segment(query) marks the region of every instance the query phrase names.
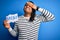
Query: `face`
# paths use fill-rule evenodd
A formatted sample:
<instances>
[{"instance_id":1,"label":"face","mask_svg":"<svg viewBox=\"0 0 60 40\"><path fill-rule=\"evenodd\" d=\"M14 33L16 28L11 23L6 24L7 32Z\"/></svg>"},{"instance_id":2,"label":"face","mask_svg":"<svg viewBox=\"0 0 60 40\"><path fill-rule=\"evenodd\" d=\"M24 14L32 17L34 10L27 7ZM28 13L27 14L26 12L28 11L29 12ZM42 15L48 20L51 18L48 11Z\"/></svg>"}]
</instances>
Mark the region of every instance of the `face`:
<instances>
[{"instance_id":1,"label":"face","mask_svg":"<svg viewBox=\"0 0 60 40\"><path fill-rule=\"evenodd\" d=\"M31 13L32 12L32 8L28 5L26 4L24 7L24 11L27 13Z\"/></svg>"}]
</instances>

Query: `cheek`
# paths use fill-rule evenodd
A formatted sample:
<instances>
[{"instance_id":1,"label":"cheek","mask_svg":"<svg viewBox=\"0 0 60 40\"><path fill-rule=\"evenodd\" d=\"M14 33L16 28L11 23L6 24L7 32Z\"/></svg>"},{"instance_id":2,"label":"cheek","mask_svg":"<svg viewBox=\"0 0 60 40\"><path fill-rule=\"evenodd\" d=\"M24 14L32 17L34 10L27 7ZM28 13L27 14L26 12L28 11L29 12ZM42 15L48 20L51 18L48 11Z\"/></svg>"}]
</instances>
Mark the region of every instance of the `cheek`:
<instances>
[{"instance_id":1,"label":"cheek","mask_svg":"<svg viewBox=\"0 0 60 40\"><path fill-rule=\"evenodd\" d=\"M27 6L23 7L26 8L26 7Z\"/></svg>"},{"instance_id":2,"label":"cheek","mask_svg":"<svg viewBox=\"0 0 60 40\"><path fill-rule=\"evenodd\" d=\"M29 10L32 11L32 9L33 8L29 7Z\"/></svg>"},{"instance_id":3,"label":"cheek","mask_svg":"<svg viewBox=\"0 0 60 40\"><path fill-rule=\"evenodd\" d=\"M32 12L32 9L29 10Z\"/></svg>"}]
</instances>

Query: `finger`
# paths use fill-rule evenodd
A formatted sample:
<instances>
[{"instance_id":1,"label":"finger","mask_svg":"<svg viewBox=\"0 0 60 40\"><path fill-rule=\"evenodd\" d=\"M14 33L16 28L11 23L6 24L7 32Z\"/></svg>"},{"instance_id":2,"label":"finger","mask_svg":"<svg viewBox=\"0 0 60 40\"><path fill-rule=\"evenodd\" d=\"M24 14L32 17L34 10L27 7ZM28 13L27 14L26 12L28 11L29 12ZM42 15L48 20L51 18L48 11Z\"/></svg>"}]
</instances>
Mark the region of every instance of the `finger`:
<instances>
[{"instance_id":1,"label":"finger","mask_svg":"<svg viewBox=\"0 0 60 40\"><path fill-rule=\"evenodd\" d=\"M33 6L34 4L30 2L27 2L27 3L29 6Z\"/></svg>"},{"instance_id":2,"label":"finger","mask_svg":"<svg viewBox=\"0 0 60 40\"><path fill-rule=\"evenodd\" d=\"M9 24L7 22L9 21L5 20L4 23L5 24Z\"/></svg>"}]
</instances>

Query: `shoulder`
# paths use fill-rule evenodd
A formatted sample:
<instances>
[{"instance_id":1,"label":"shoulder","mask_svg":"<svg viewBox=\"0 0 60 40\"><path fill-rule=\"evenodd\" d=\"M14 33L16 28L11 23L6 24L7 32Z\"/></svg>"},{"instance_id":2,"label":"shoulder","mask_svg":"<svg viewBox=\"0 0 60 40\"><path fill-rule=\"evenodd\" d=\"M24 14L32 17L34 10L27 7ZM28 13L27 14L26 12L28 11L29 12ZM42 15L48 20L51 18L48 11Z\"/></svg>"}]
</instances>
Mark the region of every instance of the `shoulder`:
<instances>
[{"instance_id":1,"label":"shoulder","mask_svg":"<svg viewBox=\"0 0 60 40\"><path fill-rule=\"evenodd\" d=\"M17 18L21 18L25 16L23 15L22 15Z\"/></svg>"},{"instance_id":2,"label":"shoulder","mask_svg":"<svg viewBox=\"0 0 60 40\"><path fill-rule=\"evenodd\" d=\"M18 21L14 22L17 23L22 19L25 17L22 15L18 17Z\"/></svg>"},{"instance_id":3,"label":"shoulder","mask_svg":"<svg viewBox=\"0 0 60 40\"><path fill-rule=\"evenodd\" d=\"M42 15L38 14L40 15L36 14L35 18L38 18Z\"/></svg>"}]
</instances>

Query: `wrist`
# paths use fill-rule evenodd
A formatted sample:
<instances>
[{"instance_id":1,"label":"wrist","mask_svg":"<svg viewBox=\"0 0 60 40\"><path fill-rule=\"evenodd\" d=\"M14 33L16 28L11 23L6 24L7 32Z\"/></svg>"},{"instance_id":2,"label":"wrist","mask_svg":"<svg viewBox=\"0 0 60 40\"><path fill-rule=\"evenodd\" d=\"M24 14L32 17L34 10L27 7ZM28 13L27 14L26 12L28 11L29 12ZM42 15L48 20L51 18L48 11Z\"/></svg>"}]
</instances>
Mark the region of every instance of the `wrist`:
<instances>
[{"instance_id":1,"label":"wrist","mask_svg":"<svg viewBox=\"0 0 60 40\"><path fill-rule=\"evenodd\" d=\"M6 26L8 30L10 27L10 26Z\"/></svg>"},{"instance_id":2,"label":"wrist","mask_svg":"<svg viewBox=\"0 0 60 40\"><path fill-rule=\"evenodd\" d=\"M36 10L38 11L39 7L37 6Z\"/></svg>"},{"instance_id":3,"label":"wrist","mask_svg":"<svg viewBox=\"0 0 60 40\"><path fill-rule=\"evenodd\" d=\"M11 27L7 30L11 31L13 29Z\"/></svg>"}]
</instances>

